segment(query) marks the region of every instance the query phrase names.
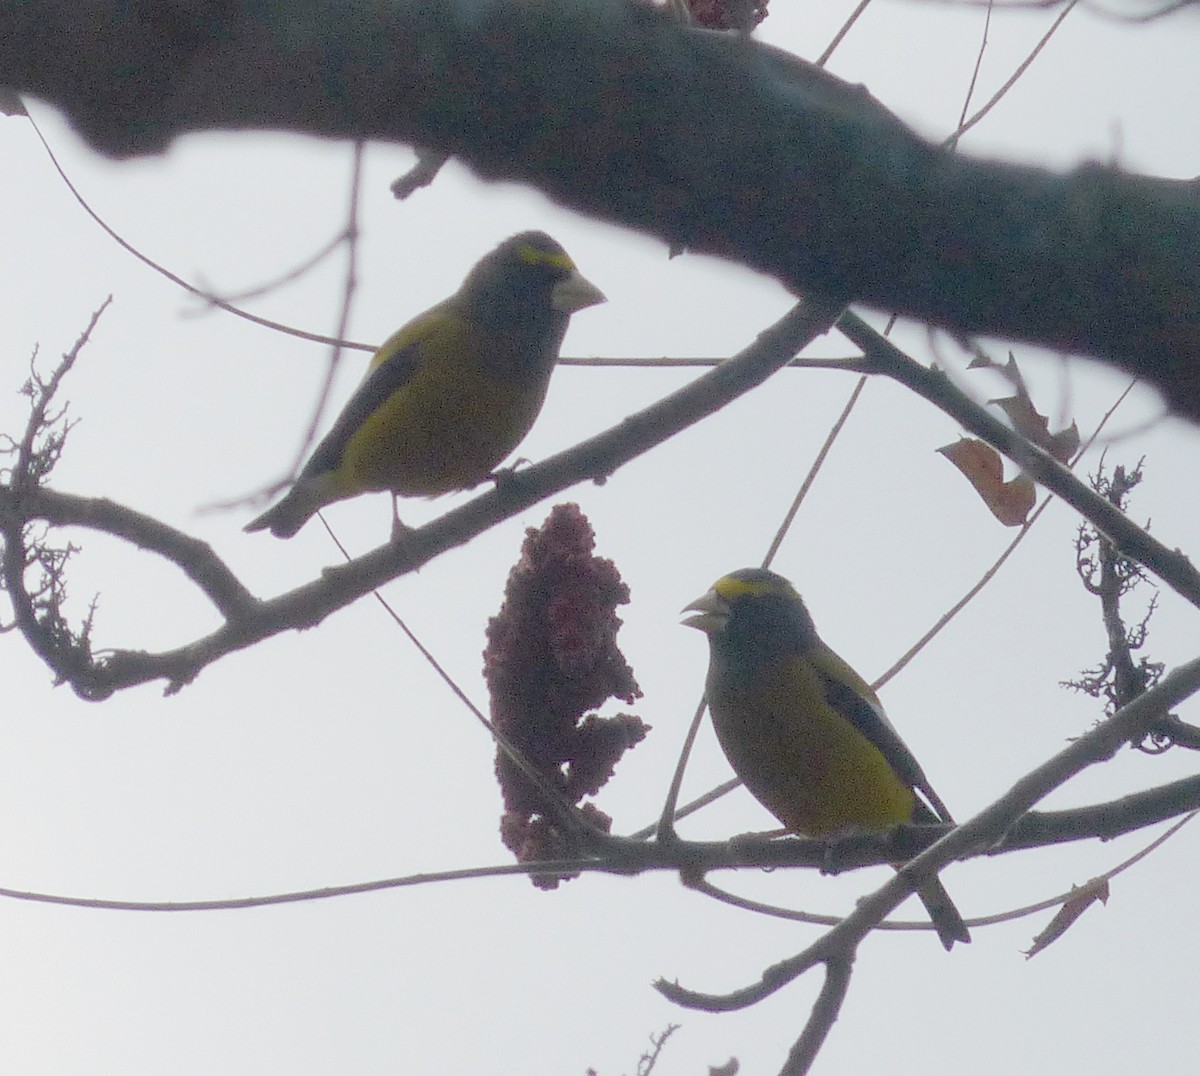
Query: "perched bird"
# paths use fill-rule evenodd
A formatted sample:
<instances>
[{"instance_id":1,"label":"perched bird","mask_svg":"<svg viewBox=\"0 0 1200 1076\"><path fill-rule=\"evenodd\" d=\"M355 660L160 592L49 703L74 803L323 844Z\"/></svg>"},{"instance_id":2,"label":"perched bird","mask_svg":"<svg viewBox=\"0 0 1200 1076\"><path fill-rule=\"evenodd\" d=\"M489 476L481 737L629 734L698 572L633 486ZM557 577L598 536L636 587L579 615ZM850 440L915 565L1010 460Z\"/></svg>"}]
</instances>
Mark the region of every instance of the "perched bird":
<instances>
[{"instance_id":1,"label":"perched bird","mask_svg":"<svg viewBox=\"0 0 1200 1076\"><path fill-rule=\"evenodd\" d=\"M530 231L509 238L475 265L457 292L409 322L389 338L374 355L364 378L283 499L244 527L247 532L269 529L276 537L290 538L324 505L368 491L386 490L405 496L434 496L480 484L524 437L539 414L571 313L606 300L603 293L581 275L561 246L543 232Z\"/></svg>"},{"instance_id":2,"label":"perched bird","mask_svg":"<svg viewBox=\"0 0 1200 1076\"><path fill-rule=\"evenodd\" d=\"M694 613L682 622L705 632L711 643L706 698L721 747L746 788L794 834L820 838L858 830L882 830L903 822L952 822L951 816L885 714L871 687L820 639L802 599L787 580L767 570L751 568L729 573L683 611ZM946 949L970 939L966 924L936 876L917 890Z\"/></svg>"}]
</instances>

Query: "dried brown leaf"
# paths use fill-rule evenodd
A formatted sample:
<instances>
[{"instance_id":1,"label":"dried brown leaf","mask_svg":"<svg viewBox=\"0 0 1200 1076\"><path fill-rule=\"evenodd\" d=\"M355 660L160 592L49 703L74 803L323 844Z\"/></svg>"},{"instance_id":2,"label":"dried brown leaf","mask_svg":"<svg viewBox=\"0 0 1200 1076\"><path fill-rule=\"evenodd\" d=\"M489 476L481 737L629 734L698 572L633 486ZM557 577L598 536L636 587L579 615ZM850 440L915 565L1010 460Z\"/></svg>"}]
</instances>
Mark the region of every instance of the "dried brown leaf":
<instances>
[{"instance_id":1,"label":"dried brown leaf","mask_svg":"<svg viewBox=\"0 0 1200 1076\"><path fill-rule=\"evenodd\" d=\"M1028 959L1039 953L1061 937L1082 915L1087 909L1097 902L1106 905L1109 894L1109 883L1107 878L1101 878L1072 889L1073 896L1064 903L1044 930L1035 937L1031 946L1024 954Z\"/></svg>"},{"instance_id":2,"label":"dried brown leaf","mask_svg":"<svg viewBox=\"0 0 1200 1076\"><path fill-rule=\"evenodd\" d=\"M937 449L963 473L998 520L1006 526L1019 526L1025 523L1036 502L1036 488L1031 479L1021 473L1007 482L1004 478L1002 458L991 446L978 439L962 438L957 442Z\"/></svg>"}]
</instances>

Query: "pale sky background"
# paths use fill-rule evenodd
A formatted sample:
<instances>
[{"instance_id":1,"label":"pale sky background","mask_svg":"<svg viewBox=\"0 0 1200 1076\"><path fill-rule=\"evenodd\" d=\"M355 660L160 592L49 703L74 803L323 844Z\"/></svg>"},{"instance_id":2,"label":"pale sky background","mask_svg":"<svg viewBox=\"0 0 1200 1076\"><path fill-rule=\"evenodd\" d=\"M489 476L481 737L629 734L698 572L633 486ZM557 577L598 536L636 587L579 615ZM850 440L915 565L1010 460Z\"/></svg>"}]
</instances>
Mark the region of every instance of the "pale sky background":
<instances>
[{"instance_id":1,"label":"pale sky background","mask_svg":"<svg viewBox=\"0 0 1200 1076\"><path fill-rule=\"evenodd\" d=\"M24 1074L495 1073L631 1075L650 1035L680 1023L655 1072L692 1076L737 1055L744 1073L775 1073L803 1024L820 981L810 976L744 1013L711 1016L675 1009L649 987L659 975L711 992L740 987L814 939L816 930L719 907L665 876L582 878L546 895L519 878L456 883L250 911L162 914L77 910L0 899L0 1053L5 1071ZM0 888L133 900L219 900L504 861L489 740L370 599L302 634L290 633L216 663L175 698L150 685L92 705L59 688L16 634L0 639L5 694L0 729ZM20 432L28 358L36 346L48 371L108 293L115 297L65 389L78 424L53 483L60 490L111 497L208 540L256 593L268 596L308 580L339 557L316 522L289 543L240 532L251 511L197 512L278 479L296 450L328 352L197 305L114 244L75 204L24 120L0 122L3 259L0 263L0 429ZM1194 1064L1198 940L1193 915L1199 831L1191 827L1114 883L1111 900L1034 961L1021 956L1049 914L974 932L975 942L946 956L930 933L876 934L861 947L849 996L815 1071L956 1074L1182 1072ZM789 372L596 487L571 490L633 591L620 640L646 694L636 710L655 727L597 801L627 833L656 817L707 663L703 638L678 626L678 610L726 571L757 562L855 378L836 372ZM730 355L791 305L778 283L704 257L667 258L662 243L574 216L521 188L480 183L457 164L404 204L387 187L412 161L402 146L367 149L360 266L351 337L376 341L457 286L469 265L504 236L531 226L551 231L611 301L573 319L566 355ZM805 595L823 635L869 679L886 669L979 575L1011 539L936 450L959 434L954 422L887 382L872 382L775 562ZM1100 716L1094 704L1057 686L1104 652L1098 610L1073 575L1074 514L1055 504L992 586L882 694L890 714L957 817L966 819ZM300 262L343 225L351 147L268 133L189 136L160 158L115 163L94 155L47 105L30 106L72 179L114 230L172 271L225 292L255 286ZM1093 158L1180 179L1200 173L1200 22L1194 12L1139 28L1078 11L1002 105L964 140L963 151L1062 168ZM831 62L931 138L953 130L976 56L983 11L879 0ZM386 595L481 706L480 648L526 526L541 524L548 502L386 588ZM77 614L98 592L97 645L158 649L209 631L215 617L171 567L82 532L70 590ZM1148 463L1132 512L1169 546L1200 552L1199 437L1142 390L1116 416L1109 463ZM952 866L943 877L967 918L1039 900L1107 869L1153 839L1155 829L1124 839ZM686 372L562 369L522 455L538 460L638 409L694 376ZM1044 413L1074 416L1086 434L1125 386L1123 376L1021 347L1015 350ZM829 880L808 871L717 875L718 884L818 912L840 912L887 875L882 869ZM1154 759L1127 752L1054 795L1053 807L1095 802L1193 772L1198 760L1179 751ZM253 304L255 312L320 333L335 330L345 262L340 259ZM809 58L819 54L853 4L777 3L759 36ZM1054 17L1051 12L999 12L993 20L977 101L1001 84ZM1151 654L1170 665L1195 655L1196 610L1163 591ZM774 824L744 792L686 822L684 834L713 839ZM354 552L388 537L386 496L335 506L328 518ZM725 779L728 769L707 729L687 777L690 794ZM335 389L337 405L351 392L364 359L351 353ZM414 524L462 500L404 503ZM1004 393L993 375L963 376L982 400ZM928 361L928 335L911 325L897 339ZM835 335L817 353L851 353Z\"/></svg>"}]
</instances>

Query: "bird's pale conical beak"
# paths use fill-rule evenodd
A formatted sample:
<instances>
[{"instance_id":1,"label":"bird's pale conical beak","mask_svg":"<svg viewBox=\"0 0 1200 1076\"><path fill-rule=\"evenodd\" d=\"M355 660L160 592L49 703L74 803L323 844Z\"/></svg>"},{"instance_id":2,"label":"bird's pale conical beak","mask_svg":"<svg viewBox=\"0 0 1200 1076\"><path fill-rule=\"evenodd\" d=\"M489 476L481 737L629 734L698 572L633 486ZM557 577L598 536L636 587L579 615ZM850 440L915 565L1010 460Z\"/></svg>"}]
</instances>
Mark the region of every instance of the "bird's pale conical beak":
<instances>
[{"instance_id":1,"label":"bird's pale conical beak","mask_svg":"<svg viewBox=\"0 0 1200 1076\"><path fill-rule=\"evenodd\" d=\"M706 594L684 607L683 612L691 612L695 614L684 618L681 623L709 634L722 630L728 622L730 610L728 602L714 590L709 590Z\"/></svg>"},{"instance_id":2,"label":"bird's pale conical beak","mask_svg":"<svg viewBox=\"0 0 1200 1076\"><path fill-rule=\"evenodd\" d=\"M553 287L551 294L551 306L557 311L568 314L606 301L606 295L576 270Z\"/></svg>"}]
</instances>

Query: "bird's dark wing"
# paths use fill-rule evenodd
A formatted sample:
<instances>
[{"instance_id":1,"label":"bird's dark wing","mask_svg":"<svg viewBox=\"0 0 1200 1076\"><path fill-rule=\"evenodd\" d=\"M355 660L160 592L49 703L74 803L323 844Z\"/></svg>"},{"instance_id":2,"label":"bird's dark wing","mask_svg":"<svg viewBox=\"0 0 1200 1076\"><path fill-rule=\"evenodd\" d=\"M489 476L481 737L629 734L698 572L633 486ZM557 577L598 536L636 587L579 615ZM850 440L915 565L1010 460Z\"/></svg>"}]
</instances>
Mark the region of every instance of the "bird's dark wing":
<instances>
[{"instance_id":1,"label":"bird's dark wing","mask_svg":"<svg viewBox=\"0 0 1200 1076\"><path fill-rule=\"evenodd\" d=\"M922 817L924 804L919 803L913 821L952 821L950 814L931 786L922 769L891 723L871 688L844 660L821 642L809 655L824 684L826 698L835 709L849 720L860 733L879 750L897 775L912 788L920 792L929 802L929 817Z\"/></svg>"},{"instance_id":2,"label":"bird's dark wing","mask_svg":"<svg viewBox=\"0 0 1200 1076\"><path fill-rule=\"evenodd\" d=\"M412 331L424 315L384 342L374 358L369 372L345 406L332 427L316 448L300 474L301 479L335 470L349 441L367 418L396 391L410 380L420 363L420 350Z\"/></svg>"}]
</instances>

